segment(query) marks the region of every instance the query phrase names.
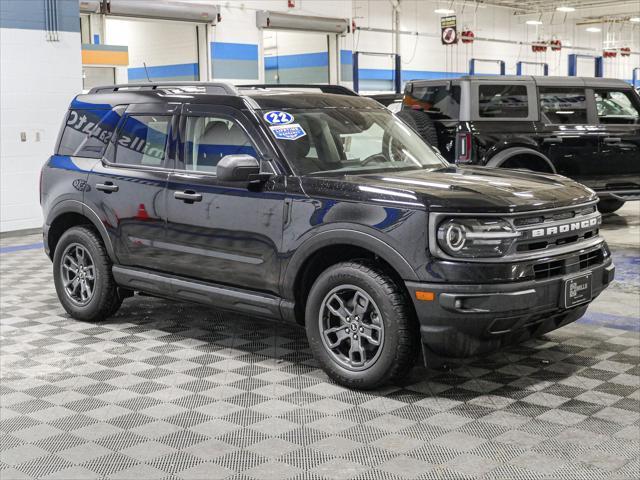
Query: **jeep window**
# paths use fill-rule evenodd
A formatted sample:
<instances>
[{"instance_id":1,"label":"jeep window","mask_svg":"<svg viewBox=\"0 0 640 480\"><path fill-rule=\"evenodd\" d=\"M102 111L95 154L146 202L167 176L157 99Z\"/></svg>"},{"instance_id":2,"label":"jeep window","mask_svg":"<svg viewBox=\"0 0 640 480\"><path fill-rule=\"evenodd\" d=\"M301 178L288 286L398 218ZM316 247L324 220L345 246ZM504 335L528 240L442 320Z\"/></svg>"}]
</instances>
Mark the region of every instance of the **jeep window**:
<instances>
[{"instance_id":1,"label":"jeep window","mask_svg":"<svg viewBox=\"0 0 640 480\"><path fill-rule=\"evenodd\" d=\"M479 116L483 118L527 118L529 114L527 88L525 85L479 85Z\"/></svg>"},{"instance_id":2,"label":"jeep window","mask_svg":"<svg viewBox=\"0 0 640 480\"><path fill-rule=\"evenodd\" d=\"M640 116L638 107L634 101L630 91L612 90L596 90L595 95L598 119L600 123L607 124L636 124L640 123Z\"/></svg>"},{"instance_id":3,"label":"jeep window","mask_svg":"<svg viewBox=\"0 0 640 480\"><path fill-rule=\"evenodd\" d=\"M59 155L77 156L93 158L101 158L111 138L116 127L120 120L123 108L117 108L113 110L94 110L90 109L78 110L70 110L66 120L57 153Z\"/></svg>"},{"instance_id":4,"label":"jeep window","mask_svg":"<svg viewBox=\"0 0 640 480\"><path fill-rule=\"evenodd\" d=\"M382 109L369 110L365 109L337 108L333 109L303 110L290 111L294 118L291 125L294 139L284 138L279 126L268 125L273 136L297 175L334 173L360 173L372 171L392 171L425 168L439 168L446 164L445 160L423 141L420 136L389 112Z\"/></svg>"},{"instance_id":5,"label":"jeep window","mask_svg":"<svg viewBox=\"0 0 640 480\"><path fill-rule=\"evenodd\" d=\"M244 130L234 121L225 117L186 117L186 139L184 147L184 166L185 170L215 173L218 162L226 155L237 154L246 154L256 157L256 152Z\"/></svg>"},{"instance_id":6,"label":"jeep window","mask_svg":"<svg viewBox=\"0 0 640 480\"><path fill-rule=\"evenodd\" d=\"M161 166L164 158L171 116L142 115L128 116L119 132L116 147L115 160L116 164L151 166Z\"/></svg>"},{"instance_id":7,"label":"jeep window","mask_svg":"<svg viewBox=\"0 0 640 480\"><path fill-rule=\"evenodd\" d=\"M576 88L548 87L539 87L540 105L540 110L542 114L542 120L548 124L584 124L588 123L587 111L586 94L584 89Z\"/></svg>"},{"instance_id":8,"label":"jeep window","mask_svg":"<svg viewBox=\"0 0 640 480\"><path fill-rule=\"evenodd\" d=\"M439 120L444 120L457 119L459 116L460 102L460 86L456 85L449 86L449 84L435 85L423 85L415 84L412 91L407 93L403 101L404 105L414 108L419 108L428 113L431 118Z\"/></svg>"}]
</instances>

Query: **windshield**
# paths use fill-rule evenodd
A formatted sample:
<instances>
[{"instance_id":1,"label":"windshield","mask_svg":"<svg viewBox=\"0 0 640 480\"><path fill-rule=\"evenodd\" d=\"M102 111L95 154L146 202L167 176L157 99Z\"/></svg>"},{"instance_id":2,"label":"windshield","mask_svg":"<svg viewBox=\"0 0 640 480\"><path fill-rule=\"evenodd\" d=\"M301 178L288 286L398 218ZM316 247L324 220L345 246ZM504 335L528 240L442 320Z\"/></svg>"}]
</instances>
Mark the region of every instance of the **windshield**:
<instances>
[{"instance_id":1,"label":"windshield","mask_svg":"<svg viewBox=\"0 0 640 480\"><path fill-rule=\"evenodd\" d=\"M313 110L290 110L286 112L268 111L262 112L262 118L296 174L301 175L345 174L432 168L438 168L446 165L446 161L422 140L419 135L388 111L381 109L371 110L347 108L329 108Z\"/></svg>"}]
</instances>

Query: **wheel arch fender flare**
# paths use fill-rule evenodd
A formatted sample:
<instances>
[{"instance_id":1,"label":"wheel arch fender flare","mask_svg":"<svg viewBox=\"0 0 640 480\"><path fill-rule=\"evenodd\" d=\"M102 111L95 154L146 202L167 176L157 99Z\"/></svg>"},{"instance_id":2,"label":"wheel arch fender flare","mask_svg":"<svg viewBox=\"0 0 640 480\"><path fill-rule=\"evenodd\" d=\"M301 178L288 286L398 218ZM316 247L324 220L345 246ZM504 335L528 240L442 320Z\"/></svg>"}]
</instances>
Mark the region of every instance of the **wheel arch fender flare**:
<instances>
[{"instance_id":1,"label":"wheel arch fender flare","mask_svg":"<svg viewBox=\"0 0 640 480\"><path fill-rule=\"evenodd\" d=\"M311 256L324 247L337 244L350 245L368 250L385 261L405 280L418 281L418 276L407 260L395 249L385 241L367 232L346 228L337 228L317 233L309 238L298 247L287 264L282 279L282 292L284 298L294 299L295 293L295 282L302 267Z\"/></svg>"},{"instance_id":2,"label":"wheel arch fender flare","mask_svg":"<svg viewBox=\"0 0 640 480\"><path fill-rule=\"evenodd\" d=\"M558 173L549 158L540 152L534 149L526 147L509 147L493 155L486 164L487 167L492 167L496 168L500 167L508 160L519 155L531 155L536 157L545 162L554 174Z\"/></svg>"},{"instance_id":3,"label":"wheel arch fender flare","mask_svg":"<svg viewBox=\"0 0 640 480\"><path fill-rule=\"evenodd\" d=\"M55 205L50 211L46 220L46 225L50 227L56 219L65 214L70 213L76 213L86 218L97 230L104 244L111 261L116 262L115 252L109 235L104 225L97 214L89 207L85 204L77 200L63 200Z\"/></svg>"}]
</instances>

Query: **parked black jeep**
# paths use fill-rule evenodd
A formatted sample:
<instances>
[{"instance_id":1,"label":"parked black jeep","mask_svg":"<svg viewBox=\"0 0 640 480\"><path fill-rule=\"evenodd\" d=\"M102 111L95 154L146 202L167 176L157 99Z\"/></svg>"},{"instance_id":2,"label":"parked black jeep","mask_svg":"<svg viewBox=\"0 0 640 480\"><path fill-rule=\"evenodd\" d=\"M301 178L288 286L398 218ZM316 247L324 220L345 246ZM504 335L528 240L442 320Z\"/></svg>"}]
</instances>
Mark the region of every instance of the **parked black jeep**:
<instances>
[{"instance_id":1,"label":"parked black jeep","mask_svg":"<svg viewBox=\"0 0 640 480\"><path fill-rule=\"evenodd\" d=\"M471 355L548 332L582 317L589 303L613 280L614 268L607 245L598 233L601 219L595 193L564 177L526 172L452 166L401 121L375 101L349 94L254 88L239 89L223 84L169 85L153 84L96 88L72 101L55 151L42 170L45 250L53 261L54 281L62 305L75 319L101 321L117 311L123 299L135 292L201 303L258 317L274 318L304 325L314 354L330 377L347 386L370 388L393 380L410 370L422 343L427 354Z\"/></svg>"},{"instance_id":2,"label":"parked black jeep","mask_svg":"<svg viewBox=\"0 0 640 480\"><path fill-rule=\"evenodd\" d=\"M522 169L565 175L595 190L601 200L598 209L604 213L614 212L629 200L640 200L640 97L630 84L620 80L596 78L512 76L466 76L453 80L414 80L406 84L401 115L420 123L419 128L425 139L435 144L450 163Z\"/></svg>"}]
</instances>

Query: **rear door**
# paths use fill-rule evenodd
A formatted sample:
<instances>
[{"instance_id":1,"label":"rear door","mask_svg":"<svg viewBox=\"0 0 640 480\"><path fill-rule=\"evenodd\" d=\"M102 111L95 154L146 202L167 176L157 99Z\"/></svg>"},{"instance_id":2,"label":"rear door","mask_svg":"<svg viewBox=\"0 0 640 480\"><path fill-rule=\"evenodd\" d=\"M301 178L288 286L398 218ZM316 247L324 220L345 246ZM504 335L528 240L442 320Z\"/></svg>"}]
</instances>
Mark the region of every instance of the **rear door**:
<instances>
[{"instance_id":1,"label":"rear door","mask_svg":"<svg viewBox=\"0 0 640 480\"><path fill-rule=\"evenodd\" d=\"M588 178L602 169L599 149L600 129L594 124L595 108L592 100L593 92L583 86L565 86L539 85L538 91L540 114L540 122L536 124L537 130L536 138L539 145L539 150L549 158L557 173L576 179Z\"/></svg>"},{"instance_id":2,"label":"rear door","mask_svg":"<svg viewBox=\"0 0 640 480\"><path fill-rule=\"evenodd\" d=\"M600 152L601 160L605 167L599 174L608 177L602 179L596 187L610 190L623 190L627 188L640 188L640 101L631 88L595 88L594 92L598 124L602 133L600 139Z\"/></svg>"},{"instance_id":3,"label":"rear door","mask_svg":"<svg viewBox=\"0 0 640 480\"><path fill-rule=\"evenodd\" d=\"M279 254L282 238L285 184L283 176L274 176L260 191L250 191L246 182L221 183L216 176L216 167L222 156L234 154L249 154L262 161L264 168L271 168L265 160L267 148L261 141L258 133L242 112L230 107L219 106L185 105L180 122L180 148L177 168L170 176L167 198L167 232L165 261L171 263L173 272L180 275L216 283L239 286L247 289L278 293L278 282L281 260Z\"/></svg>"},{"instance_id":4,"label":"rear door","mask_svg":"<svg viewBox=\"0 0 640 480\"><path fill-rule=\"evenodd\" d=\"M85 203L97 213L108 231L118 260L123 265L159 270L168 270L168 265L162 255L161 243L165 236L166 194L165 190L169 174L169 165L173 160L171 135L175 127L177 105L137 104L127 107L113 140L109 145L102 161L95 166L89 177L88 188L85 194Z\"/></svg>"}]
</instances>

